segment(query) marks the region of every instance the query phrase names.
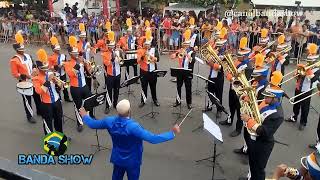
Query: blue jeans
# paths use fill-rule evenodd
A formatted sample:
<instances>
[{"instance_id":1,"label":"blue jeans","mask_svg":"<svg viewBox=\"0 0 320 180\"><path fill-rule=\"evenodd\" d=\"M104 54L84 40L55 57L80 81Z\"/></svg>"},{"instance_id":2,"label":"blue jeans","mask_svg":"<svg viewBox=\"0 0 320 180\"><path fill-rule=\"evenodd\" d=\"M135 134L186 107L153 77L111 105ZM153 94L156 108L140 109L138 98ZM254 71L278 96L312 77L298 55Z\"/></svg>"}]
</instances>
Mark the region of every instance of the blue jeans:
<instances>
[{"instance_id":1,"label":"blue jeans","mask_svg":"<svg viewBox=\"0 0 320 180\"><path fill-rule=\"evenodd\" d=\"M130 168L118 166L114 164L113 174L112 176L112 180L123 180L124 174L127 173L128 180L139 180L140 172L140 166L134 167L130 167Z\"/></svg>"}]
</instances>

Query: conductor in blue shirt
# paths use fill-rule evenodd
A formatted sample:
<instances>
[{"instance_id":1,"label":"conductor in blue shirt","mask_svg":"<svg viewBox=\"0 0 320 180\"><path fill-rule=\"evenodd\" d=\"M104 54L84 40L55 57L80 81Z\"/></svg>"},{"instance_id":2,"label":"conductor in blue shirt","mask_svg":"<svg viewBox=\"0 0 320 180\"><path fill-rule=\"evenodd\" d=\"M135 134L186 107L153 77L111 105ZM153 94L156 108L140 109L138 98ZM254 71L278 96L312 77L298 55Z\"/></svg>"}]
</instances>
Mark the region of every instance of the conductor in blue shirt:
<instances>
[{"instance_id":1,"label":"conductor in blue shirt","mask_svg":"<svg viewBox=\"0 0 320 180\"><path fill-rule=\"evenodd\" d=\"M127 174L128 180L138 180L140 175L140 167L142 163L143 141L146 141L153 144L156 144L168 141L174 139L175 135L179 133L180 129L178 125L174 126L171 131L166 132L159 134L154 134L145 129L137 122L130 117L130 103L128 100L124 99L117 104L116 108L118 115L114 116L109 116L99 120L94 119L89 116L87 111L83 108L80 109L80 113L83 119L84 123L88 125L91 129L107 129L112 138L113 146L110 161L114 166L112 180L122 180L126 172Z\"/></svg>"}]
</instances>

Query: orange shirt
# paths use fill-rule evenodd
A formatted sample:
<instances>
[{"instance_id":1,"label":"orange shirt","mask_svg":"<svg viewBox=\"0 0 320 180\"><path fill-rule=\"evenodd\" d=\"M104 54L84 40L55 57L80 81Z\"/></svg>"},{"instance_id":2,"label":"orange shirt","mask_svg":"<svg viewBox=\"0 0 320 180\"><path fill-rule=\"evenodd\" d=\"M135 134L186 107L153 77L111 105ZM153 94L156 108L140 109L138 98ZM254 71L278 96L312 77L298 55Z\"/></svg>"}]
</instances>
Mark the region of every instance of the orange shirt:
<instances>
[{"instance_id":1,"label":"orange shirt","mask_svg":"<svg viewBox=\"0 0 320 180\"><path fill-rule=\"evenodd\" d=\"M95 46L93 47L96 49L98 49L99 48L102 52L107 51L108 48L107 47L105 41L105 39L99 39Z\"/></svg>"},{"instance_id":2,"label":"orange shirt","mask_svg":"<svg viewBox=\"0 0 320 180\"><path fill-rule=\"evenodd\" d=\"M76 60L72 59L71 60L66 62L64 65L65 70L70 80L70 86L73 87L84 87L86 85L85 81L84 70L84 66L81 62L79 65L80 65L80 68L78 72L76 72L75 68L74 70L74 66L77 64Z\"/></svg>"},{"instance_id":3,"label":"orange shirt","mask_svg":"<svg viewBox=\"0 0 320 180\"><path fill-rule=\"evenodd\" d=\"M105 52L104 52L100 55L102 55L103 62L106 67L106 71L108 76L116 76L120 75L120 67L119 63L114 61L112 63L112 58L116 58L111 56L116 56L111 53L115 51L112 50L111 52L110 50Z\"/></svg>"},{"instance_id":4,"label":"orange shirt","mask_svg":"<svg viewBox=\"0 0 320 180\"><path fill-rule=\"evenodd\" d=\"M18 57L16 56L20 56L21 57L20 55L15 55L10 61L10 65L11 73L14 78L19 78L21 74L27 75L31 75L32 69L32 62L31 58L29 63L29 61L26 63L22 63L22 62L24 58L22 57L21 59Z\"/></svg>"},{"instance_id":5,"label":"orange shirt","mask_svg":"<svg viewBox=\"0 0 320 180\"><path fill-rule=\"evenodd\" d=\"M128 36L124 36L120 38L117 44L119 46L123 49L126 50L128 50L127 37Z\"/></svg>"},{"instance_id":6,"label":"orange shirt","mask_svg":"<svg viewBox=\"0 0 320 180\"><path fill-rule=\"evenodd\" d=\"M147 56L146 56L148 52L150 54L150 58L153 60L155 60L155 57L154 50L155 52L154 48L151 48L148 50L144 48L141 48L137 50L137 62L140 66L140 67L143 71L150 72L151 72L156 69L156 63L150 62L148 65L147 60Z\"/></svg>"},{"instance_id":7,"label":"orange shirt","mask_svg":"<svg viewBox=\"0 0 320 180\"><path fill-rule=\"evenodd\" d=\"M38 75L32 78L32 80L36 93L40 95L41 101L44 103L53 103L59 100L59 95L56 90L55 85L52 81L50 84L52 85L48 88L46 87L47 90L46 90L43 88L42 87L45 82L50 78L48 77L50 73L44 74L46 73L39 73Z\"/></svg>"}]
</instances>

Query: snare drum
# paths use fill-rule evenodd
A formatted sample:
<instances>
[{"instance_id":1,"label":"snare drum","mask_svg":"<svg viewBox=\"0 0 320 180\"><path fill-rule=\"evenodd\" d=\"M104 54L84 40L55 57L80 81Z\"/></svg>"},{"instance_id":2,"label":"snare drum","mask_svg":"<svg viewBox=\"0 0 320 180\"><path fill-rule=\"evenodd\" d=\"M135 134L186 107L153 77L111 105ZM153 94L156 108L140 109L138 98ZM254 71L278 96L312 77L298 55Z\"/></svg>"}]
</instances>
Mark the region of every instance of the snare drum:
<instances>
[{"instance_id":1,"label":"snare drum","mask_svg":"<svg viewBox=\"0 0 320 180\"><path fill-rule=\"evenodd\" d=\"M16 86L17 91L21 94L23 95L32 96L33 94L33 84L31 82L23 81L22 82L18 82Z\"/></svg>"}]
</instances>

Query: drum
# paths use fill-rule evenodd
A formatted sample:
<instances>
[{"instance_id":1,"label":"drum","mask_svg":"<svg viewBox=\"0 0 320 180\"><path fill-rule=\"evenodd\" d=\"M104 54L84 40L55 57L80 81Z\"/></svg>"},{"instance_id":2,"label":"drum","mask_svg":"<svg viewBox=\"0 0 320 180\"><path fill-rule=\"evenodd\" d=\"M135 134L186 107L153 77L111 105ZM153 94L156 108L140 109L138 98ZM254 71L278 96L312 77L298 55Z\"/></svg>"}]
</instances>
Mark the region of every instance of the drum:
<instances>
[{"instance_id":1,"label":"drum","mask_svg":"<svg viewBox=\"0 0 320 180\"><path fill-rule=\"evenodd\" d=\"M33 94L33 84L31 82L23 81L18 83L17 84L16 88L19 93L23 95L32 96Z\"/></svg>"}]
</instances>

